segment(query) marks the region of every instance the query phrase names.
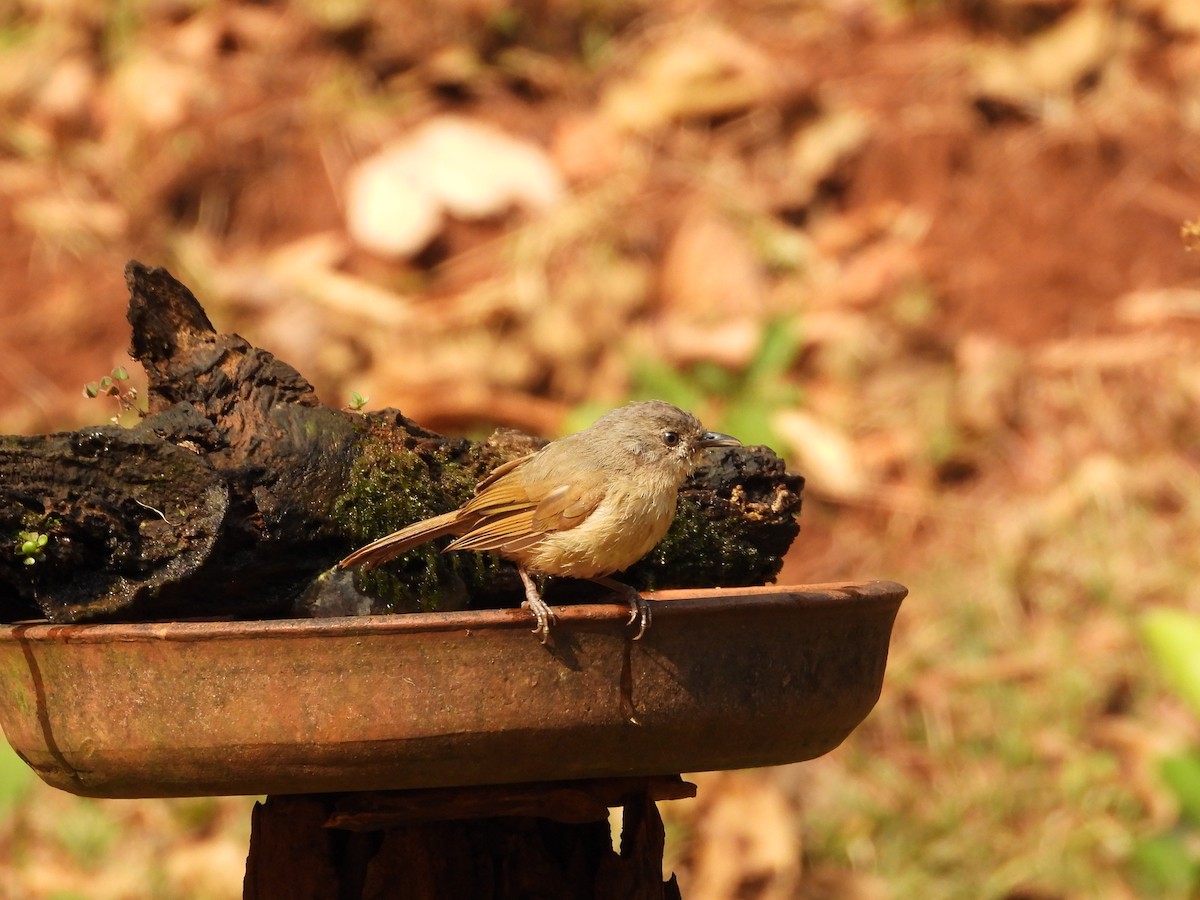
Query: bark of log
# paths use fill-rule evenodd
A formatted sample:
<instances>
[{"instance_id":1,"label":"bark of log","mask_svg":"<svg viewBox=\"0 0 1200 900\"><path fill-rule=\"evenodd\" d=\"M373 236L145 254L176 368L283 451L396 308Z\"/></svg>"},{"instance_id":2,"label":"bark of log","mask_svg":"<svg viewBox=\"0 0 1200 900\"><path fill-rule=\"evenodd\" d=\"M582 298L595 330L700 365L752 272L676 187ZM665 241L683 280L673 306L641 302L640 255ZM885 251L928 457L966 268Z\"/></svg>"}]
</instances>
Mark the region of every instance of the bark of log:
<instances>
[{"instance_id":1,"label":"bark of log","mask_svg":"<svg viewBox=\"0 0 1200 900\"><path fill-rule=\"evenodd\" d=\"M505 801L517 795L508 791L491 814L478 805L492 796L475 788L440 792L444 809L423 799L414 806L406 803L404 794L371 794L274 796L255 806L244 887L245 900L312 900L330 898L349 900L551 900L679 900L675 879L662 881L664 832L651 785L625 785L624 796L618 801L604 782L574 784L574 791L589 795L588 814L581 816L578 804L568 805L566 822L559 818L561 785L521 786L520 806L537 808L544 793L546 807L531 815L509 813ZM400 822L347 823L344 808L348 799L356 809L364 804L403 807L407 816ZM613 851L606 806L624 806L620 851ZM461 815L464 798L475 815Z\"/></svg>"},{"instance_id":2,"label":"bark of log","mask_svg":"<svg viewBox=\"0 0 1200 900\"><path fill-rule=\"evenodd\" d=\"M495 465L538 446L536 439L503 429L480 443L443 438L390 409L364 415L321 406L311 385L292 367L234 334L218 334L192 293L165 271L131 262L126 268L133 355L148 372L148 415L134 428L102 426L49 436L0 436L0 541L0 620L43 616L57 622L322 615L517 605L523 596L513 568L490 557L421 548L363 578L327 570L350 549L406 523L452 508L470 496L475 483ZM684 487L676 522L664 543L627 574L640 587L736 586L772 581L794 536L803 480L765 447L726 451ZM30 564L16 549L22 531L38 531L49 539Z\"/></svg>"}]
</instances>

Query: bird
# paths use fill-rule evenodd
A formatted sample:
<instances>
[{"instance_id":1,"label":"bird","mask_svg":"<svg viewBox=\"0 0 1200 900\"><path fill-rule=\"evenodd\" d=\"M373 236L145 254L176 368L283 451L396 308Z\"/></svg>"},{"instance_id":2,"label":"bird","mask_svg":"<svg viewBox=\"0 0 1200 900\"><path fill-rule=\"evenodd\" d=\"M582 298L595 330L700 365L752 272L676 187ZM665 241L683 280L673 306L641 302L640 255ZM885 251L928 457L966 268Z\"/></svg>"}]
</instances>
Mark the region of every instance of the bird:
<instances>
[{"instance_id":1,"label":"bird","mask_svg":"<svg viewBox=\"0 0 1200 900\"><path fill-rule=\"evenodd\" d=\"M545 645L556 616L542 598L533 576L568 577L592 581L625 597L631 609L627 625L639 623L635 641L644 635L652 620L650 605L633 587L608 576L634 565L664 538L675 516L679 488L700 463L706 449L741 446L739 439L706 429L694 415L662 400L633 402L604 414L585 430L554 440L534 452L499 465L478 484L473 497L457 509L406 526L352 552L338 563L339 570L360 565L367 571L439 536L454 536L444 551L492 552L515 563L526 593L522 605L533 615L539 640Z\"/></svg>"}]
</instances>

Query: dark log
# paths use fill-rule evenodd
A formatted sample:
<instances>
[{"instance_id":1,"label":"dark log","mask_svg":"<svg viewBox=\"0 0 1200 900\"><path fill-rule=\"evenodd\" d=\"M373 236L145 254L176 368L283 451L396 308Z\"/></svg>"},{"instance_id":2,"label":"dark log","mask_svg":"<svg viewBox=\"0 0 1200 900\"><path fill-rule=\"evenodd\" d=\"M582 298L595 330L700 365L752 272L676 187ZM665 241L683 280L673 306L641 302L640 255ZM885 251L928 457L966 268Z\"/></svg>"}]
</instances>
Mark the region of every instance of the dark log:
<instances>
[{"instance_id":1,"label":"dark log","mask_svg":"<svg viewBox=\"0 0 1200 900\"><path fill-rule=\"evenodd\" d=\"M569 824L580 824L608 819L608 809L622 805L630 798L644 792L651 800L693 798L697 787L676 775L644 778L614 778L584 781L563 781L546 784L489 785L465 788L436 788L400 791L384 791L344 794L334 803L326 826L357 831L368 831L432 820L442 821L501 816L535 816Z\"/></svg>"},{"instance_id":2,"label":"dark log","mask_svg":"<svg viewBox=\"0 0 1200 900\"><path fill-rule=\"evenodd\" d=\"M435 435L391 409L365 415L322 406L309 383L291 367L236 335L216 332L195 296L166 272L131 262L126 268L133 355L148 372L148 415L133 429L103 426L49 436L0 438L0 620L43 616L57 622L328 615L517 605L523 595L513 567L484 554L440 554L435 546L420 548L366 576L327 571L350 549L411 521L450 509L468 499L475 483L495 465L540 445L536 439L503 429L479 444ZM626 578L639 587L738 586L772 581L795 534L803 480L766 447L723 451L685 486L675 524L664 543L630 571ZM17 552L21 532L44 533L47 544L32 556Z\"/></svg>"},{"instance_id":3,"label":"dark log","mask_svg":"<svg viewBox=\"0 0 1200 900\"><path fill-rule=\"evenodd\" d=\"M581 808L573 802L566 806L568 822L555 818L562 808L560 785L526 785L506 793L501 789L442 791L407 802L401 792L383 794L271 796L255 807L244 889L245 900L310 900L528 900L669 900L680 897L674 878L662 882L663 825L653 799L655 787L630 778L611 784L602 781L572 783L570 791L588 796L586 821L573 821ZM346 806L390 807L420 814L398 823L380 819L377 829L361 818L346 819ZM620 852L613 851L606 806L624 806ZM522 809L535 809L538 815L512 814L512 797L519 796ZM464 801L471 806L472 817L464 818Z\"/></svg>"}]
</instances>

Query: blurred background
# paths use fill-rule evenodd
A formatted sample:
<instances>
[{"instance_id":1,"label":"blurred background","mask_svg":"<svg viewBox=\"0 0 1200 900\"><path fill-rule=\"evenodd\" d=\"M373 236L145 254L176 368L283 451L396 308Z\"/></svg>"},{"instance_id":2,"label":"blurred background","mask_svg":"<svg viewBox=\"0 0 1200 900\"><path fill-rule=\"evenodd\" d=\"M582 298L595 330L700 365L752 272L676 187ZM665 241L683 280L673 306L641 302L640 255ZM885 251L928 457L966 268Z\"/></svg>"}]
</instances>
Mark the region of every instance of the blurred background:
<instances>
[{"instance_id":1,"label":"blurred background","mask_svg":"<svg viewBox=\"0 0 1200 900\"><path fill-rule=\"evenodd\" d=\"M219 331L235 331L300 369L333 407L358 394L444 432L480 435L501 424L553 437L632 397L659 396L696 410L708 425L772 446L809 479L800 533L780 580L788 584L884 578L907 584L880 705L842 748L811 764L697 777L699 798L665 804L668 862L689 899L1191 897L1200 887L1200 728L1186 679L1200 656L1185 619L1145 620L1149 609L1200 612L1200 252L1200 42L1200 4L1192 0L779 0L714 2L454 0L442 3L0 0L0 434L72 429L120 414L113 397L84 398L83 386L127 365L135 390L145 379L126 357L124 261L163 265L195 291ZM0 743L0 898L238 898L252 799L87 801L45 787Z\"/></svg>"}]
</instances>

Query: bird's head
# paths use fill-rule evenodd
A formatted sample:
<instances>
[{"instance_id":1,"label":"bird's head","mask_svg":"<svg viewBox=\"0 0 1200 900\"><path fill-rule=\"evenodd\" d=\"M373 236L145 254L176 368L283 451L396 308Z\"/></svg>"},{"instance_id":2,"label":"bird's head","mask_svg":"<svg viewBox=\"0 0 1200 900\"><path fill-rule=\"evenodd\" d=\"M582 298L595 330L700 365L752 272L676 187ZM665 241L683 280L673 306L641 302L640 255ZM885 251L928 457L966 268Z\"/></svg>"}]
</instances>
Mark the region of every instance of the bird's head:
<instances>
[{"instance_id":1,"label":"bird's head","mask_svg":"<svg viewBox=\"0 0 1200 900\"><path fill-rule=\"evenodd\" d=\"M728 435L707 430L695 416L663 401L645 401L632 403L609 412L594 423L588 432L603 440L603 445L627 457L630 466L680 484L698 465L703 451L709 448L741 446L740 441Z\"/></svg>"}]
</instances>

